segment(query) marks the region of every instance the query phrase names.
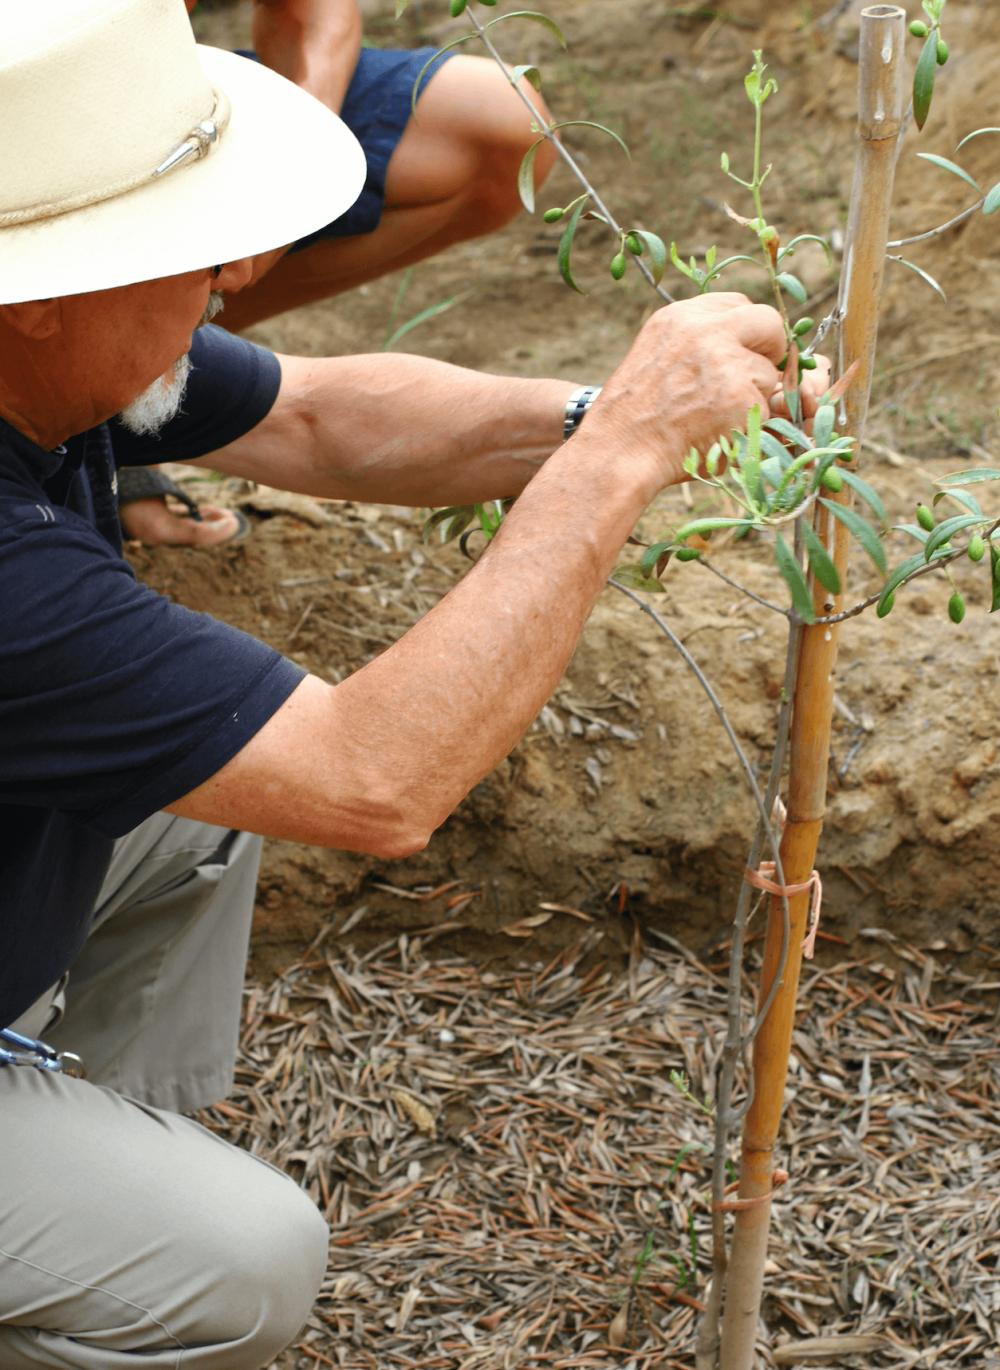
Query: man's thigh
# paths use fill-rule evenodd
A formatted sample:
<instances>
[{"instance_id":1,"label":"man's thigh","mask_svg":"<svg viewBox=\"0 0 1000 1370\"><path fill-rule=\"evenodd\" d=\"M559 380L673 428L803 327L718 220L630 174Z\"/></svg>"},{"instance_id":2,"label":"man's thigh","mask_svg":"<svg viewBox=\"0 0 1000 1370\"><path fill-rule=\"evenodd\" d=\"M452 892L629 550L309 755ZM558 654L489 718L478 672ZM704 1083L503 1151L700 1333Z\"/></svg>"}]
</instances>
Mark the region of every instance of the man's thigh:
<instances>
[{"instance_id":1,"label":"man's thigh","mask_svg":"<svg viewBox=\"0 0 1000 1370\"><path fill-rule=\"evenodd\" d=\"M301 1329L318 1289L326 1262L326 1227L315 1208L292 1181L264 1163L225 1144L189 1120L133 1103L107 1089L29 1068L0 1068L0 1365L5 1370L52 1367L80 1370L125 1370L140 1364L148 1370L249 1370L266 1365Z\"/></svg>"},{"instance_id":2,"label":"man's thigh","mask_svg":"<svg viewBox=\"0 0 1000 1370\"><path fill-rule=\"evenodd\" d=\"M117 843L96 910L92 932L69 974L64 1017L57 1027L38 1031L56 1046L84 1057L92 1080L159 1106L186 1112L211 1103L230 1091L236 1050L240 1007L260 850L258 837L159 813Z\"/></svg>"}]
</instances>

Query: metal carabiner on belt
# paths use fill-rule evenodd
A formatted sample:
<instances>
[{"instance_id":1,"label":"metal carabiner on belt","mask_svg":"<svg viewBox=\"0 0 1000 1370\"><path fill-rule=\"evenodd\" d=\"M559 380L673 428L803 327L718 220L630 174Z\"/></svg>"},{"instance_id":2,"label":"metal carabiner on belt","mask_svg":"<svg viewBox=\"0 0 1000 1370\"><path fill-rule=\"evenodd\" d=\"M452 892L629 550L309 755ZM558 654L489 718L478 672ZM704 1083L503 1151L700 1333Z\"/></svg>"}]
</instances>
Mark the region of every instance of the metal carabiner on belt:
<instances>
[{"instance_id":1,"label":"metal carabiner on belt","mask_svg":"<svg viewBox=\"0 0 1000 1370\"><path fill-rule=\"evenodd\" d=\"M82 1058L72 1052L60 1052L41 1041L23 1035L10 1029L1 1029L0 1034L0 1066L28 1066L53 1073L61 1073L73 1078L86 1079L86 1069Z\"/></svg>"}]
</instances>

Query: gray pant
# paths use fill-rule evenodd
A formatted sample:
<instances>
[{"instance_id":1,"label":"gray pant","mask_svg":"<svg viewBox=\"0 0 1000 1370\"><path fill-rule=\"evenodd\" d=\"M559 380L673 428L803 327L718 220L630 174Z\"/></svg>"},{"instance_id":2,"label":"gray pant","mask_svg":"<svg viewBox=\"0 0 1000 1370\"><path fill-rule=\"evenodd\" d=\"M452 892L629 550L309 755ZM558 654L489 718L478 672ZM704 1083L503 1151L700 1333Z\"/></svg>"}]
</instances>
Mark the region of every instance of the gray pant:
<instances>
[{"instance_id":1,"label":"gray pant","mask_svg":"<svg viewBox=\"0 0 1000 1370\"><path fill-rule=\"evenodd\" d=\"M96 909L92 935L64 986L55 987L13 1026L85 1058L91 1079L83 1081L20 1067L0 1068L0 1370L52 1367L69 1370L259 1370L296 1336L308 1314L326 1268L327 1230L315 1207L295 1184L268 1164L227 1145L197 1124L164 1109L193 1109L213 1102L231 1086L244 967L260 846L258 838L159 814L119 842Z\"/></svg>"}]
</instances>

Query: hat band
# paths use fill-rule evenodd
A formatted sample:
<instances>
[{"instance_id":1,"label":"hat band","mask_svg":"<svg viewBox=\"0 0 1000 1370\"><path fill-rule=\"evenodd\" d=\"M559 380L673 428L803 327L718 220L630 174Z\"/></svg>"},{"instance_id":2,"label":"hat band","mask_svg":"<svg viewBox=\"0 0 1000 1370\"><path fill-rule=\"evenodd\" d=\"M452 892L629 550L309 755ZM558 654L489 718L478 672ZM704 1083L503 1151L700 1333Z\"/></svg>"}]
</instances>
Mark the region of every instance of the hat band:
<instances>
[{"instance_id":1,"label":"hat band","mask_svg":"<svg viewBox=\"0 0 1000 1370\"><path fill-rule=\"evenodd\" d=\"M145 171L96 190L89 190L63 200L33 205L22 209L0 212L0 228L39 221L113 199L161 177L180 167L203 158L215 147L229 123L231 112L230 103L224 92L213 90L214 104L209 116L197 124L169 155L150 171Z\"/></svg>"}]
</instances>

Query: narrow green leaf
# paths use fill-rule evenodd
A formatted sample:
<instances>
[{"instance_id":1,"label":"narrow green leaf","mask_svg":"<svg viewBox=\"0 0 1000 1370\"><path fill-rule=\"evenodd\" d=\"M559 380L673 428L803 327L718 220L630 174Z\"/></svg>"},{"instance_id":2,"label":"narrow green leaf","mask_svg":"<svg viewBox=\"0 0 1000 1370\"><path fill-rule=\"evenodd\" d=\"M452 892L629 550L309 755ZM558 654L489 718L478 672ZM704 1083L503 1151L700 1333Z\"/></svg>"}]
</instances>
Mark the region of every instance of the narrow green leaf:
<instances>
[{"instance_id":1,"label":"narrow green leaf","mask_svg":"<svg viewBox=\"0 0 1000 1370\"><path fill-rule=\"evenodd\" d=\"M634 229L633 234L639 239L649 256L649 269L655 283L658 284L662 279L667 264L667 249L665 243L657 234L642 230Z\"/></svg>"},{"instance_id":2,"label":"narrow green leaf","mask_svg":"<svg viewBox=\"0 0 1000 1370\"><path fill-rule=\"evenodd\" d=\"M774 552L777 566L791 593L792 604L796 614L803 622L810 623L815 622L815 614L811 597L806 579L801 567L782 536L778 534L775 541Z\"/></svg>"},{"instance_id":3,"label":"narrow green leaf","mask_svg":"<svg viewBox=\"0 0 1000 1370\"><path fill-rule=\"evenodd\" d=\"M538 149L549 140L543 136L535 141L528 149L523 157L518 171L517 182L519 196L524 207L528 213L533 213L535 209L534 165Z\"/></svg>"},{"instance_id":4,"label":"narrow green leaf","mask_svg":"<svg viewBox=\"0 0 1000 1370\"><path fill-rule=\"evenodd\" d=\"M888 260L894 261L905 267L919 277L938 294L943 301L948 301L945 293L937 281L921 267L899 255L893 254L887 254Z\"/></svg>"},{"instance_id":5,"label":"narrow green leaf","mask_svg":"<svg viewBox=\"0 0 1000 1370\"><path fill-rule=\"evenodd\" d=\"M956 486L961 486L1000 480L1000 469L994 468L972 468L949 474L939 478L936 483L949 487Z\"/></svg>"},{"instance_id":6,"label":"narrow green leaf","mask_svg":"<svg viewBox=\"0 0 1000 1370\"><path fill-rule=\"evenodd\" d=\"M431 305L422 310L401 325L387 338L383 344L382 351L389 351L404 337L411 331L420 325L446 312L468 297L472 292L465 291Z\"/></svg>"},{"instance_id":7,"label":"narrow green leaf","mask_svg":"<svg viewBox=\"0 0 1000 1370\"><path fill-rule=\"evenodd\" d=\"M418 99L422 89L423 78L435 61L443 54L466 43L478 38L478 34L474 31L450 41L434 52L421 68L413 84L411 92L411 113L415 113Z\"/></svg>"},{"instance_id":8,"label":"narrow green leaf","mask_svg":"<svg viewBox=\"0 0 1000 1370\"><path fill-rule=\"evenodd\" d=\"M556 22L546 15L535 11L513 11L498 16L487 23L484 28L489 29L502 22L513 19L526 19L540 24L553 34L564 49L568 49L568 42L562 30Z\"/></svg>"},{"instance_id":9,"label":"narrow green leaf","mask_svg":"<svg viewBox=\"0 0 1000 1370\"><path fill-rule=\"evenodd\" d=\"M779 440L764 428L760 435L760 442L762 450L767 456L775 460L783 468L791 459L791 455Z\"/></svg>"},{"instance_id":10,"label":"narrow green leaf","mask_svg":"<svg viewBox=\"0 0 1000 1370\"><path fill-rule=\"evenodd\" d=\"M751 528L755 525L753 520L748 519L715 517L695 520L684 525L674 534L674 544L682 543L691 536L701 536L705 533L725 528Z\"/></svg>"},{"instance_id":11,"label":"narrow green leaf","mask_svg":"<svg viewBox=\"0 0 1000 1370\"><path fill-rule=\"evenodd\" d=\"M845 506L822 497L819 502L836 518L840 521L871 558L881 572L885 575L886 569L885 553L877 532L872 525L855 511Z\"/></svg>"},{"instance_id":12,"label":"narrow green leaf","mask_svg":"<svg viewBox=\"0 0 1000 1370\"><path fill-rule=\"evenodd\" d=\"M1000 552L991 542L990 549L990 556L992 591L992 595L990 613L996 612L1000 606Z\"/></svg>"},{"instance_id":13,"label":"narrow green leaf","mask_svg":"<svg viewBox=\"0 0 1000 1370\"><path fill-rule=\"evenodd\" d=\"M837 468L845 483L849 485L869 506L882 526L887 525L887 518L884 506L877 492L863 479L847 468L841 466Z\"/></svg>"},{"instance_id":14,"label":"narrow green leaf","mask_svg":"<svg viewBox=\"0 0 1000 1370\"><path fill-rule=\"evenodd\" d=\"M916 538L922 545L925 544L929 535L928 531L913 523L902 523L904 524L893 525L893 530L902 532L907 535Z\"/></svg>"},{"instance_id":15,"label":"narrow green leaf","mask_svg":"<svg viewBox=\"0 0 1000 1370\"><path fill-rule=\"evenodd\" d=\"M572 250L575 234L589 197L585 195L581 198L573 211L561 236L558 251L558 266L563 279L568 285L578 293L585 293L576 283L572 275L571 262Z\"/></svg>"},{"instance_id":16,"label":"narrow green leaf","mask_svg":"<svg viewBox=\"0 0 1000 1370\"><path fill-rule=\"evenodd\" d=\"M766 428L771 430L790 441L803 450L812 448L812 441L802 430L788 420L781 417L773 417L768 420Z\"/></svg>"},{"instance_id":17,"label":"narrow green leaf","mask_svg":"<svg viewBox=\"0 0 1000 1370\"><path fill-rule=\"evenodd\" d=\"M836 421L836 407L831 404L821 404L818 408L814 417L812 438L817 447L825 447L832 438Z\"/></svg>"},{"instance_id":18,"label":"narrow green leaf","mask_svg":"<svg viewBox=\"0 0 1000 1370\"><path fill-rule=\"evenodd\" d=\"M536 90L541 91L542 87L542 76L536 65L523 64L514 67L511 74L511 80L516 85L522 78L527 80Z\"/></svg>"},{"instance_id":19,"label":"narrow green leaf","mask_svg":"<svg viewBox=\"0 0 1000 1370\"><path fill-rule=\"evenodd\" d=\"M992 126L978 129L966 135L959 143L956 148L956 152L969 142L974 139L985 134L1000 134L1000 127L993 127Z\"/></svg>"},{"instance_id":20,"label":"narrow green leaf","mask_svg":"<svg viewBox=\"0 0 1000 1370\"><path fill-rule=\"evenodd\" d=\"M676 545L675 539L657 541L645 550L640 560L639 566L644 575L650 575L661 559L665 554L674 550Z\"/></svg>"},{"instance_id":21,"label":"narrow green leaf","mask_svg":"<svg viewBox=\"0 0 1000 1370\"><path fill-rule=\"evenodd\" d=\"M888 577L882 590L879 602L879 607L906 580L917 570L924 566L925 562L922 553L917 553L908 558L897 567L893 571Z\"/></svg>"},{"instance_id":22,"label":"narrow green leaf","mask_svg":"<svg viewBox=\"0 0 1000 1370\"><path fill-rule=\"evenodd\" d=\"M983 517L983 511L977 499L969 493L960 489L951 489L937 492L934 496L932 503L936 507L939 502L945 499L951 499L960 504L970 512Z\"/></svg>"},{"instance_id":23,"label":"narrow green leaf","mask_svg":"<svg viewBox=\"0 0 1000 1370\"><path fill-rule=\"evenodd\" d=\"M653 577L643 574L636 565L624 564L614 569L610 578L615 582L632 589L652 593L665 593L666 587L658 580Z\"/></svg>"},{"instance_id":24,"label":"narrow green leaf","mask_svg":"<svg viewBox=\"0 0 1000 1370\"><path fill-rule=\"evenodd\" d=\"M828 240L822 236L810 233L804 233L795 236L778 251L778 261L780 262L787 256L794 255L795 247L804 242L815 242L822 246L828 261L832 265L833 258L832 249Z\"/></svg>"},{"instance_id":25,"label":"narrow green leaf","mask_svg":"<svg viewBox=\"0 0 1000 1370\"><path fill-rule=\"evenodd\" d=\"M937 33L933 29L926 39L915 71L912 96L915 121L919 129L923 129L928 116L933 95L935 78L937 70Z\"/></svg>"},{"instance_id":26,"label":"narrow green leaf","mask_svg":"<svg viewBox=\"0 0 1000 1370\"><path fill-rule=\"evenodd\" d=\"M917 156L962 179L978 193L982 193L979 185L969 173L953 161L935 154L920 152Z\"/></svg>"},{"instance_id":27,"label":"narrow green leaf","mask_svg":"<svg viewBox=\"0 0 1000 1370\"><path fill-rule=\"evenodd\" d=\"M776 278L781 288L799 304L804 304L808 296L807 290L797 276L787 272L780 272Z\"/></svg>"},{"instance_id":28,"label":"narrow green leaf","mask_svg":"<svg viewBox=\"0 0 1000 1370\"><path fill-rule=\"evenodd\" d=\"M591 120L566 120L557 122L551 126L553 131L576 127L586 127L595 129L605 134L618 144L627 157L631 160L631 154L627 145L618 133L602 124Z\"/></svg>"},{"instance_id":29,"label":"narrow green leaf","mask_svg":"<svg viewBox=\"0 0 1000 1370\"><path fill-rule=\"evenodd\" d=\"M983 212L986 215L992 215L1000 206L1000 183L996 183L987 194L984 201Z\"/></svg>"},{"instance_id":30,"label":"narrow green leaf","mask_svg":"<svg viewBox=\"0 0 1000 1370\"><path fill-rule=\"evenodd\" d=\"M950 537L956 532L983 523L982 518L971 514L953 516L940 522L929 535L924 546L924 561L929 561L935 551L949 541Z\"/></svg>"},{"instance_id":31,"label":"narrow green leaf","mask_svg":"<svg viewBox=\"0 0 1000 1370\"><path fill-rule=\"evenodd\" d=\"M807 523L803 522L802 529L808 556L809 565L820 584L833 594L839 594L841 590L841 581L837 569L826 548L814 531Z\"/></svg>"}]
</instances>

